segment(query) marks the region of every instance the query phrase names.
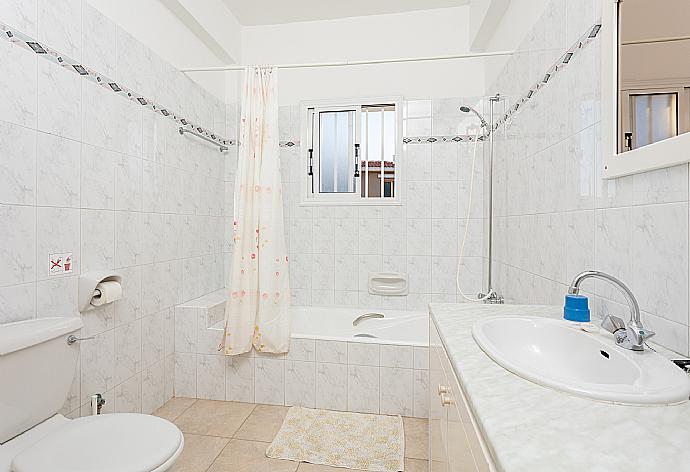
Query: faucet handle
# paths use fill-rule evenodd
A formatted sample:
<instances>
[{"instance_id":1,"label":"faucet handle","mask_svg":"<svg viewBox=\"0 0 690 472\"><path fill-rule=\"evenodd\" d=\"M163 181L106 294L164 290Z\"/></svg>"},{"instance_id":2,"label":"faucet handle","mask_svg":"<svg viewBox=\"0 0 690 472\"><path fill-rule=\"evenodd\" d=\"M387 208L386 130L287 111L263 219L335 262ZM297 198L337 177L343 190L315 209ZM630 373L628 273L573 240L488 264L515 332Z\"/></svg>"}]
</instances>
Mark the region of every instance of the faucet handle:
<instances>
[{"instance_id":1,"label":"faucet handle","mask_svg":"<svg viewBox=\"0 0 690 472\"><path fill-rule=\"evenodd\" d=\"M622 329L626 329L626 325L624 320L614 315L607 315L602 321L601 326L610 333L614 333Z\"/></svg>"},{"instance_id":2,"label":"faucet handle","mask_svg":"<svg viewBox=\"0 0 690 472\"><path fill-rule=\"evenodd\" d=\"M657 334L653 331L640 327L631 326L627 329L628 337L634 340L634 345L641 347L645 341Z\"/></svg>"}]
</instances>

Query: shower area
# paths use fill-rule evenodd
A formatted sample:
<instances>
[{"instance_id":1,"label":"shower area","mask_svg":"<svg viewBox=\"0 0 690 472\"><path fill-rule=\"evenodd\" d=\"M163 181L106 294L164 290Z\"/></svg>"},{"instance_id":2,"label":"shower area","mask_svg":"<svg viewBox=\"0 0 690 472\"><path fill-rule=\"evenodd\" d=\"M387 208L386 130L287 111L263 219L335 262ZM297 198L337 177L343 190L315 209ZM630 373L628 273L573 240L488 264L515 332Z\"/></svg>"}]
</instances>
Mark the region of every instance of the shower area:
<instances>
[{"instance_id":1,"label":"shower area","mask_svg":"<svg viewBox=\"0 0 690 472\"><path fill-rule=\"evenodd\" d=\"M285 237L289 262L291 337L287 353L269 353L254 349L240 355L223 356L217 347L232 311L228 311L228 287L175 306L175 393L186 397L421 417L428 417L429 372L428 367L428 303L452 303L496 297L487 278L488 191L487 178L491 159L489 129L498 124L503 112L501 99L457 93L464 88L449 79L448 94L430 93L426 85L409 94L388 85L403 67L426 73L442 69L457 78L488 60L500 60L510 52L482 53L366 61L285 63L283 54L272 55L257 55L252 62L284 64L276 66L279 100L277 126ZM224 74L237 90L232 123L242 124L241 85L247 72L240 66L189 68L185 74ZM225 205L232 216L239 147L238 129L231 129L228 138L233 142L226 155ZM236 247L228 220L224 246L230 254ZM226 258L225 276L231 272L231 256ZM467 84L466 90L484 89Z\"/></svg>"},{"instance_id":2,"label":"shower area","mask_svg":"<svg viewBox=\"0 0 690 472\"><path fill-rule=\"evenodd\" d=\"M460 291L473 299L486 290L487 219L485 175L488 158L487 126L474 114L461 109L469 105L484 116L490 107L489 97L452 97L448 98L392 101L374 110L371 100L361 107L361 123L354 118L341 134L342 148L352 147L351 154L343 153L352 165L330 170L353 177L328 176L326 198L335 199L332 190L340 188L351 201L309 201L326 179L313 181L319 148L314 131L314 109L329 112L336 107L312 101L279 108L280 164L284 202L285 230L289 256L292 325L290 347L286 355L253 351L239 356L224 357L217 351L226 315L227 290L221 290L176 306L176 395L210 399L421 417L428 417L428 303L464 301ZM378 276L391 285L382 290L375 282ZM385 123L385 112L395 108L390 124ZM379 192L371 192L366 181L374 181ZM226 195L232 195L232 179L226 182ZM229 160L230 164L237 149L231 146ZM353 105L340 99L340 109ZM231 239L224 244L232 250ZM281 77L291 73L280 70Z\"/></svg>"}]
</instances>

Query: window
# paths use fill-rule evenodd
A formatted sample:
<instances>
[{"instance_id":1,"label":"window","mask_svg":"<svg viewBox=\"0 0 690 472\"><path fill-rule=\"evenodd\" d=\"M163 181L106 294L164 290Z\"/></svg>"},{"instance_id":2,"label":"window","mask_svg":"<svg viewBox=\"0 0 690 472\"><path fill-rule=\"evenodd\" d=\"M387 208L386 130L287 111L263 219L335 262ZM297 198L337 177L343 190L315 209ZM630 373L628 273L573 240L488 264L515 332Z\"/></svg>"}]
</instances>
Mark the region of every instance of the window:
<instances>
[{"instance_id":1,"label":"window","mask_svg":"<svg viewBox=\"0 0 690 472\"><path fill-rule=\"evenodd\" d=\"M634 149L678 135L678 120L677 93L660 93L656 94L630 94L631 104L630 108L635 112L631 114L632 142L630 148Z\"/></svg>"},{"instance_id":2,"label":"window","mask_svg":"<svg viewBox=\"0 0 690 472\"><path fill-rule=\"evenodd\" d=\"M380 204L399 203L400 156L402 140L400 130L400 101L395 99L351 102L334 104L330 103L313 103L304 105L306 145L302 147L305 165L303 196L303 203L344 204Z\"/></svg>"},{"instance_id":3,"label":"window","mask_svg":"<svg viewBox=\"0 0 690 472\"><path fill-rule=\"evenodd\" d=\"M670 85L666 88L632 88L621 91L620 122L621 131L619 147L623 153L644 147L690 131L690 89L680 83L674 85Z\"/></svg>"}]
</instances>

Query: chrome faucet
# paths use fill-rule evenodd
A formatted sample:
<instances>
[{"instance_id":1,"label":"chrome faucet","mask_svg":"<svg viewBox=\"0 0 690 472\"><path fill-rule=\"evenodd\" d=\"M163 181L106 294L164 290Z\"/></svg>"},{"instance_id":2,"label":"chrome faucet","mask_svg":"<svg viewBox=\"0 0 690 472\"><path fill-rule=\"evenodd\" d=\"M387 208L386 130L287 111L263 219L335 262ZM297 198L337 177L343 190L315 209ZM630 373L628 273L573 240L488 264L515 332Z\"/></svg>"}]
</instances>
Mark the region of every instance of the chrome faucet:
<instances>
[{"instance_id":1,"label":"chrome faucet","mask_svg":"<svg viewBox=\"0 0 690 472\"><path fill-rule=\"evenodd\" d=\"M571 283L567 293L576 295L579 294L581 284L585 279L592 278L598 278L608 282L620 289L625 296L629 306L631 314L630 319L626 326L625 321L620 318L613 315L606 315L602 322L601 326L612 334L617 345L634 351L643 351L645 341L656 334L652 331L648 330L643 327L640 316L640 311L638 303L635 297L629 288L622 282L616 278L603 272L597 271L586 271L577 275Z\"/></svg>"}]
</instances>

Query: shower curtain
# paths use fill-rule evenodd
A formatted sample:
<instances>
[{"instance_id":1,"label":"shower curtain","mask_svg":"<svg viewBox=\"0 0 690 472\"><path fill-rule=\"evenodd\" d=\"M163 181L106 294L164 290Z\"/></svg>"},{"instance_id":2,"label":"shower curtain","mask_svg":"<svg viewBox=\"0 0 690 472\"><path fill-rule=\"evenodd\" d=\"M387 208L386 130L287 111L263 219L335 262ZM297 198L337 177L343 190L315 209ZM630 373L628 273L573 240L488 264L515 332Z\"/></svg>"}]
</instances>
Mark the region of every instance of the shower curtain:
<instances>
[{"instance_id":1,"label":"shower curtain","mask_svg":"<svg viewBox=\"0 0 690 472\"><path fill-rule=\"evenodd\" d=\"M234 245L226 310L225 328L222 348L225 355L236 355L248 352L254 347L259 352L281 353L288 352L290 337L288 258L284 232L282 186L280 177L277 81L277 69L273 67L247 67L245 73L239 144L239 160L234 192L234 216L233 223Z\"/></svg>"}]
</instances>

